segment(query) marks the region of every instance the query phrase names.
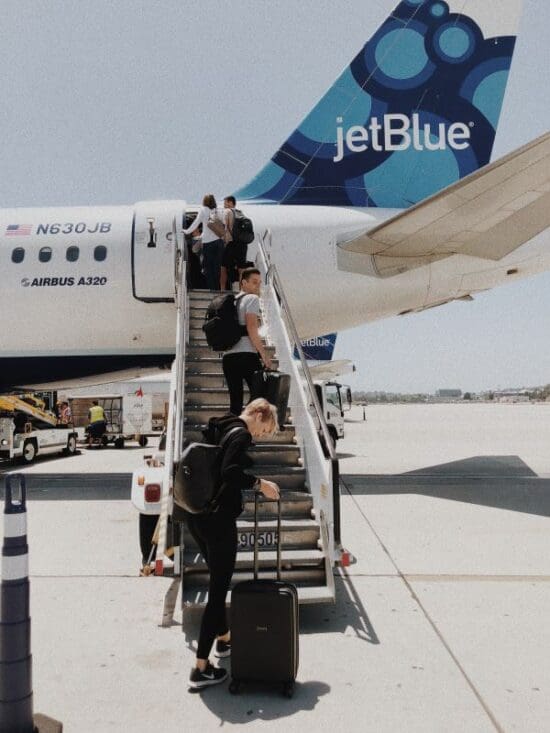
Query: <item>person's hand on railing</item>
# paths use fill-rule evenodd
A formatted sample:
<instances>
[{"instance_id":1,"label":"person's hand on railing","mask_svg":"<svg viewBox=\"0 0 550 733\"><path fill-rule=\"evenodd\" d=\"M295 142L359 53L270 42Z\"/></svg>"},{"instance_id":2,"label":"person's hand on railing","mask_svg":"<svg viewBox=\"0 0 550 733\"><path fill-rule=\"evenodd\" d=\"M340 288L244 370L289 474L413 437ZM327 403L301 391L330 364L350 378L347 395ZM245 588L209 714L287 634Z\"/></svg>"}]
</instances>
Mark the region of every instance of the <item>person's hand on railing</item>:
<instances>
[{"instance_id":1,"label":"person's hand on railing","mask_svg":"<svg viewBox=\"0 0 550 733\"><path fill-rule=\"evenodd\" d=\"M270 357L266 354L264 354L261 358L263 364L265 368L265 369L270 370L272 367L272 361Z\"/></svg>"}]
</instances>

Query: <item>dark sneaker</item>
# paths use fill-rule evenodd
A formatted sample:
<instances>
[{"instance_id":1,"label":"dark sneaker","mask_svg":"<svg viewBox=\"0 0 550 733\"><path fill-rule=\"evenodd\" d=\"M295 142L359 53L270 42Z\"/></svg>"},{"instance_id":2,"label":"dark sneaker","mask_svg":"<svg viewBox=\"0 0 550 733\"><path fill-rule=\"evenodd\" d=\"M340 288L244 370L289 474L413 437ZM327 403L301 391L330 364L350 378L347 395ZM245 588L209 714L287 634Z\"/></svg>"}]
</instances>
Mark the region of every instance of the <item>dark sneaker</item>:
<instances>
[{"instance_id":1,"label":"dark sneaker","mask_svg":"<svg viewBox=\"0 0 550 733\"><path fill-rule=\"evenodd\" d=\"M201 688L222 683L228 676L227 670L223 668L217 668L209 663L203 673L198 668L194 667L191 672L189 680L189 687L195 689L201 689Z\"/></svg>"},{"instance_id":2,"label":"dark sneaker","mask_svg":"<svg viewBox=\"0 0 550 733\"><path fill-rule=\"evenodd\" d=\"M231 642L229 641L217 640L214 653L214 656L218 658L225 658L231 656Z\"/></svg>"}]
</instances>

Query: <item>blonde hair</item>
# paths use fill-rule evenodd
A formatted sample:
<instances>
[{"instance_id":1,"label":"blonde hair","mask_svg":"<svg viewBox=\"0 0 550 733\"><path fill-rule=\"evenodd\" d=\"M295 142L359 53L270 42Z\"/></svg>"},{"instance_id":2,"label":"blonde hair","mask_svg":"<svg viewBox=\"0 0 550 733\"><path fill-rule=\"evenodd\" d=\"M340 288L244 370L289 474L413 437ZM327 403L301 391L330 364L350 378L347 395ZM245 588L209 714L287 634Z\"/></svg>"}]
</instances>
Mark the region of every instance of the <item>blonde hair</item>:
<instances>
[{"instance_id":1,"label":"blonde hair","mask_svg":"<svg viewBox=\"0 0 550 733\"><path fill-rule=\"evenodd\" d=\"M276 433L278 427L276 407L263 398L257 398L246 405L243 411L243 415L251 417L258 413L261 417L261 423L270 423L270 434L272 435Z\"/></svg>"}]
</instances>

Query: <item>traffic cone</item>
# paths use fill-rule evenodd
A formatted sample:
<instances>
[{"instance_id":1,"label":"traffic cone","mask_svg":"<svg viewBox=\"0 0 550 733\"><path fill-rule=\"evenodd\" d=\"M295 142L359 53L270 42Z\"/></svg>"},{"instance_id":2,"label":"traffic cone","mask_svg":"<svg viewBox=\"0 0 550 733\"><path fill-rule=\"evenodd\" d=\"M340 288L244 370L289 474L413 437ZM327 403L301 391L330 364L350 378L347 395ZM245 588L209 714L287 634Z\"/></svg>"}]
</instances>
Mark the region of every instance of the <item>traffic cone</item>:
<instances>
[{"instance_id":1,"label":"traffic cone","mask_svg":"<svg viewBox=\"0 0 550 733\"><path fill-rule=\"evenodd\" d=\"M26 487L24 475L14 474L6 477L4 517L4 538L2 550L2 566L0 592L0 733L62 733L62 724L45 716L38 715L33 719L32 663L31 646L31 628L29 595L27 529L26 512ZM19 480L20 500L14 500L12 485L15 479Z\"/></svg>"}]
</instances>

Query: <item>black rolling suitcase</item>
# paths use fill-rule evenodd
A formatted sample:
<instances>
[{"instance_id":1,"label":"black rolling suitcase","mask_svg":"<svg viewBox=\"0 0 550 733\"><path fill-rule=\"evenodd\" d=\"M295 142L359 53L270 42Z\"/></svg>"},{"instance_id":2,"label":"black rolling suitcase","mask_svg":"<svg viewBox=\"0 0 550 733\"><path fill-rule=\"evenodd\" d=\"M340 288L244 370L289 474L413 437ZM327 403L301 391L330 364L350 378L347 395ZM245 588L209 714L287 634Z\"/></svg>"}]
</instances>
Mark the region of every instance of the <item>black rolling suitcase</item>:
<instances>
[{"instance_id":1,"label":"black rolling suitcase","mask_svg":"<svg viewBox=\"0 0 550 733\"><path fill-rule=\"evenodd\" d=\"M298 668L299 652L299 618L297 589L293 584L281 581L281 503L279 499L278 505L277 548L277 580L258 579L258 543L254 541L254 580L239 582L232 591L231 604L231 672L232 678L229 689L232 694L237 694L242 682L254 681L280 683L285 696L292 697ZM254 526L255 541L258 535L258 493L255 497Z\"/></svg>"},{"instance_id":2,"label":"black rolling suitcase","mask_svg":"<svg viewBox=\"0 0 550 733\"><path fill-rule=\"evenodd\" d=\"M252 385L253 392L256 396L263 397L277 408L277 415L279 428L283 429L286 419L290 388L290 375L274 370L262 370L254 373Z\"/></svg>"}]
</instances>

